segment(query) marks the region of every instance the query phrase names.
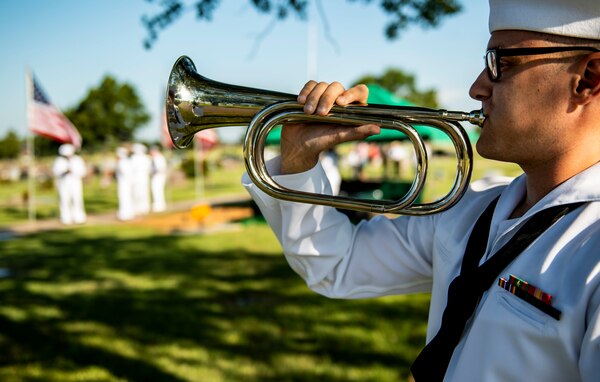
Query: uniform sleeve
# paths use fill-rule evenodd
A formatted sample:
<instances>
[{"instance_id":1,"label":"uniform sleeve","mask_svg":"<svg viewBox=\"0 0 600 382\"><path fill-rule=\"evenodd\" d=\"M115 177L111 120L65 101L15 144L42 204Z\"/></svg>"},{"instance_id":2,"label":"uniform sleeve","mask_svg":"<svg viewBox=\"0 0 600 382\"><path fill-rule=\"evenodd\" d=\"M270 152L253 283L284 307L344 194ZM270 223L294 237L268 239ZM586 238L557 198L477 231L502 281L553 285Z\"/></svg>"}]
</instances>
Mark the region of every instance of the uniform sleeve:
<instances>
[{"instance_id":1,"label":"uniform sleeve","mask_svg":"<svg viewBox=\"0 0 600 382\"><path fill-rule=\"evenodd\" d=\"M432 262L431 258L435 225L435 215L422 217L399 217L392 220L382 215L354 226L345 215L330 207L280 201L266 195L253 184L245 174L242 182L259 207L281 244L286 258L292 269L302 277L310 288L323 295L336 298L359 298L404 293L427 292L431 290ZM323 169L319 165L303 174L277 176L273 178L280 184L291 189L317 193L330 193L330 187ZM278 157L267 165L271 174L279 167Z\"/></svg>"},{"instance_id":2,"label":"uniform sleeve","mask_svg":"<svg viewBox=\"0 0 600 382\"><path fill-rule=\"evenodd\" d=\"M77 177L82 178L86 176L87 170L84 162L82 158L78 156L75 156L71 159L70 164L70 169L73 174Z\"/></svg>"},{"instance_id":3,"label":"uniform sleeve","mask_svg":"<svg viewBox=\"0 0 600 382\"><path fill-rule=\"evenodd\" d=\"M52 172L55 177L62 177L69 169L68 163L64 158L60 157L58 157L54 162L52 168Z\"/></svg>"}]
</instances>

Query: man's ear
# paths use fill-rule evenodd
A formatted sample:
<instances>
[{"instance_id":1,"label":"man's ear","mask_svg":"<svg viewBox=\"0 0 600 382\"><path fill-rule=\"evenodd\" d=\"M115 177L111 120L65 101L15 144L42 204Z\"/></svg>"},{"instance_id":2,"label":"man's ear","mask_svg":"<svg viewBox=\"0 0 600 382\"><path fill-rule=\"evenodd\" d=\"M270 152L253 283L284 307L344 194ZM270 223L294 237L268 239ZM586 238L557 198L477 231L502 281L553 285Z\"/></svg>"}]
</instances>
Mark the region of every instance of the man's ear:
<instances>
[{"instance_id":1,"label":"man's ear","mask_svg":"<svg viewBox=\"0 0 600 382\"><path fill-rule=\"evenodd\" d=\"M587 56L582 63L581 71L582 75L579 79L576 85L575 94L581 103L586 103L595 97L600 97L600 51Z\"/></svg>"}]
</instances>

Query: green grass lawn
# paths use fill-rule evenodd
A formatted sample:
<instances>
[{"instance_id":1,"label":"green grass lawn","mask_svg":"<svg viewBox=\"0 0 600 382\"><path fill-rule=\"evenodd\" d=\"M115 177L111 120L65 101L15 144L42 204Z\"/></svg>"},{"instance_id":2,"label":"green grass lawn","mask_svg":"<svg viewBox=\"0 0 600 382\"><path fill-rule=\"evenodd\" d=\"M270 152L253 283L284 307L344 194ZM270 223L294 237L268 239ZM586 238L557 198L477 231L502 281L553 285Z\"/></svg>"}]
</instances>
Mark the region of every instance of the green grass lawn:
<instances>
[{"instance_id":1,"label":"green grass lawn","mask_svg":"<svg viewBox=\"0 0 600 382\"><path fill-rule=\"evenodd\" d=\"M51 232L0 242L0 267L9 269L12 276L0 280L0 381L258 381L370 381L377 382L406 380L409 366L424 342L428 304L427 295L349 301L328 299L312 293L286 264L275 238L265 224L241 225L238 231L186 236L160 235L151 230L139 228L87 227Z\"/></svg>"}]
</instances>

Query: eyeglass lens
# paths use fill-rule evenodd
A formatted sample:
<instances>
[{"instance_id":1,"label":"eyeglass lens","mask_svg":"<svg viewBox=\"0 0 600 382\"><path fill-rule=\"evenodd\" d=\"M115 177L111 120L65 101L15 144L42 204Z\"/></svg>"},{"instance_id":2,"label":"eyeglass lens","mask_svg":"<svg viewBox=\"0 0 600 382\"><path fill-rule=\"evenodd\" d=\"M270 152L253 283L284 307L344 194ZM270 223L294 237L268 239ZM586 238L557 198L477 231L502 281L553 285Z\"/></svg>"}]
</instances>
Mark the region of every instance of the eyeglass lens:
<instances>
[{"instance_id":1,"label":"eyeglass lens","mask_svg":"<svg viewBox=\"0 0 600 382\"><path fill-rule=\"evenodd\" d=\"M492 50L486 52L486 65L488 73L490 77L490 79L494 80L498 78L498 70L496 56L495 52Z\"/></svg>"}]
</instances>

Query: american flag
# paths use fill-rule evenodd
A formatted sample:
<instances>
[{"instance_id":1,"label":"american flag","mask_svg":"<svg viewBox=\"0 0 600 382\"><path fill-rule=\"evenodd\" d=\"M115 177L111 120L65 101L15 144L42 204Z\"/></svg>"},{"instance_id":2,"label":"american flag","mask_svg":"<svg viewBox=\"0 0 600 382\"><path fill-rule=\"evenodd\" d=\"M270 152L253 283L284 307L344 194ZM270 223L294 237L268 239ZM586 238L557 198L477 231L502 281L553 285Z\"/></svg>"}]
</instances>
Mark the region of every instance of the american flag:
<instances>
[{"instance_id":1,"label":"american flag","mask_svg":"<svg viewBox=\"0 0 600 382\"><path fill-rule=\"evenodd\" d=\"M214 129L205 129L195 134L195 138L197 143L201 150L209 150L219 144L219 139L218 135Z\"/></svg>"},{"instance_id":2,"label":"american flag","mask_svg":"<svg viewBox=\"0 0 600 382\"><path fill-rule=\"evenodd\" d=\"M62 114L60 110L51 103L35 78L31 74L30 83L32 88L31 95L31 99L28 106L28 120L29 128L32 133L52 139L62 143L72 143L75 147L80 148L82 139L76 127Z\"/></svg>"},{"instance_id":3,"label":"american flag","mask_svg":"<svg viewBox=\"0 0 600 382\"><path fill-rule=\"evenodd\" d=\"M176 146L173 143L170 135L168 129L166 114L166 109L163 108L162 112L161 123L161 144L164 149L172 149Z\"/></svg>"}]
</instances>

